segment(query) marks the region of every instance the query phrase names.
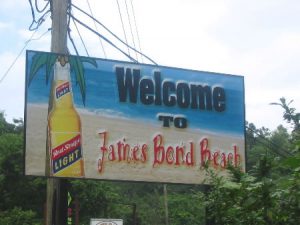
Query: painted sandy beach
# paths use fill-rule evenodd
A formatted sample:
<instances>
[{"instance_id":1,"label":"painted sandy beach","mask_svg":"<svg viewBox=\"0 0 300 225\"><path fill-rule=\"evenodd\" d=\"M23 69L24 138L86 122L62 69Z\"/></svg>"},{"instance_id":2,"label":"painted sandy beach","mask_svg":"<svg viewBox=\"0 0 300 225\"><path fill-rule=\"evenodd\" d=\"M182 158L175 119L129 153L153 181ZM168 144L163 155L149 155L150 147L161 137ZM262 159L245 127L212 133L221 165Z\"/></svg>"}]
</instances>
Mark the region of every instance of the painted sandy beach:
<instances>
[{"instance_id":1,"label":"painted sandy beach","mask_svg":"<svg viewBox=\"0 0 300 225\"><path fill-rule=\"evenodd\" d=\"M83 153L85 168L85 177L95 179L123 180L140 181L182 183L202 183L205 178L205 171L201 166L201 158L200 141L206 138L208 141L207 146L210 150L222 152L234 156L233 149L235 145L241 161L245 161L244 150L244 137L220 135L202 131L170 128L163 128L158 125L149 124L142 121L137 121L119 118L114 118L99 114L95 114L79 110L82 125L83 145ZM27 104L26 129L26 166L25 171L26 175L45 176L46 141L47 129L47 105ZM141 149L137 150L134 156L135 160L122 159L118 158L118 153L115 154L115 160L109 160L113 156L107 152L103 160L103 169L100 174L98 167L98 163L102 156L102 153L100 149L103 144L103 137L98 132L107 131L106 144L108 151L110 144L117 146L118 141L131 146L136 146L147 145L144 157ZM155 157L154 150L154 138L158 135L163 138L160 143L164 148L166 154L168 147L175 149L178 146L184 146L185 153L191 152L191 143L193 143L193 157L194 161L193 165L187 165L190 158L190 154L186 154L186 162L175 163L175 154L170 154L165 159L163 163L153 163L161 159L161 155ZM218 171L225 172L219 168Z\"/></svg>"}]
</instances>

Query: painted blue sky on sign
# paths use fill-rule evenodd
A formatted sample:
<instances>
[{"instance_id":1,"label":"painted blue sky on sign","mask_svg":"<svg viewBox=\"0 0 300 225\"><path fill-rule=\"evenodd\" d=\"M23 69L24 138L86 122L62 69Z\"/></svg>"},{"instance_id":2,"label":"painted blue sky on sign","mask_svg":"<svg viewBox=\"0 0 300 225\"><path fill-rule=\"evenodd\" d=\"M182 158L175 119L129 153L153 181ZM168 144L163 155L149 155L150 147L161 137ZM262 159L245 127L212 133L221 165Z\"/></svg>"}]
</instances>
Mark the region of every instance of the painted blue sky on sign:
<instances>
[{"instance_id":1,"label":"painted blue sky on sign","mask_svg":"<svg viewBox=\"0 0 300 225\"><path fill-rule=\"evenodd\" d=\"M85 64L86 94L86 102L83 106L79 88L72 73L72 78L75 106L97 114L106 115L110 117L118 117L152 123L153 124L161 125L163 123L157 119L157 114L160 113L178 115L184 115L188 122L188 128L208 130L212 132L240 135L244 135L244 80L242 76L237 76L183 69L159 66L140 64L136 64L118 61L96 59L98 67L94 69L91 65ZM138 100L137 104L129 103L120 103L118 95L118 90L115 72L115 66L129 67L141 70L141 77L146 77L151 78L154 71L160 71L162 80L167 79L176 82L181 81L211 86L211 87L218 86L225 89L226 99L226 111L220 112L187 108L180 108L177 106L171 107L167 107L163 105L144 105ZM30 85L28 90L27 101L29 103L48 104L48 98L50 91L50 84L47 85L45 79L45 72L42 68L36 76ZM28 51L27 77L30 67L31 59L35 52Z\"/></svg>"}]
</instances>

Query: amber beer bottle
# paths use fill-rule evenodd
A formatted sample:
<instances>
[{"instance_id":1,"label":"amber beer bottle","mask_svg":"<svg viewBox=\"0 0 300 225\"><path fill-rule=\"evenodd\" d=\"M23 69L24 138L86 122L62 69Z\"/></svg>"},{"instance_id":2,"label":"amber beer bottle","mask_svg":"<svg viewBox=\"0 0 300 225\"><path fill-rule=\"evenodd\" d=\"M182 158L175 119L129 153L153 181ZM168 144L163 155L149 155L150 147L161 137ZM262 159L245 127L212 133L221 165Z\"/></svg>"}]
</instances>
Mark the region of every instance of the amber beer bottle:
<instances>
[{"instance_id":1,"label":"amber beer bottle","mask_svg":"<svg viewBox=\"0 0 300 225\"><path fill-rule=\"evenodd\" d=\"M70 65L67 61L67 57L59 57L59 59L54 66L54 86L52 89L52 108L48 116L48 162L50 165L45 166L51 171L46 171L50 176L61 177L84 177L84 162L82 148L82 144L81 123L80 118L74 106L72 88L70 77Z\"/></svg>"}]
</instances>

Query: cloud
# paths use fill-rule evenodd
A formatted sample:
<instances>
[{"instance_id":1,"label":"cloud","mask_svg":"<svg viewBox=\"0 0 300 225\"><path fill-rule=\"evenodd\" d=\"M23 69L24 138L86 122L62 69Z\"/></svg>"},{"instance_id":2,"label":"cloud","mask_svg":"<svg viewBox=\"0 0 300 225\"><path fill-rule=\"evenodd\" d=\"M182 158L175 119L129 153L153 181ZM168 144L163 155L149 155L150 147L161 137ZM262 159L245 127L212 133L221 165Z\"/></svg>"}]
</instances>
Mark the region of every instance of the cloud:
<instances>
[{"instance_id":1,"label":"cloud","mask_svg":"<svg viewBox=\"0 0 300 225\"><path fill-rule=\"evenodd\" d=\"M142 52L149 56L161 65L208 71L241 75L245 76L246 100L246 114L249 121L275 129L278 124L282 122L282 110L268 104L284 96L288 99L294 99L295 107L298 111L300 107L299 82L300 65L298 61L300 50L300 29L298 25L299 18L300 2L296 0L290 0L288 5L285 0L263 1L251 1L229 0L225 2L221 1L177 0L160 0L144 1L133 1ZM29 4L25 1L14 0L2 2L0 12L0 28L1 36L5 37L5 43L1 49L6 52L0 54L0 63L8 66L18 52L33 33L26 30L31 21L31 14ZM125 39L116 1L99 1L95 0L89 2L95 17L123 40ZM104 56L99 38L89 31L78 25L86 46L91 56L100 57ZM5 89L0 96L14 90L10 85L15 85L17 74L25 75L23 65L19 62L25 58L18 60L17 69L5 79ZM28 48L37 50L50 51L50 32L47 36L29 43ZM130 30L128 17L124 1L119 1L128 43L133 46L133 40ZM103 41L108 59L127 60L123 55ZM77 32L71 21L72 35L81 55L86 55L85 51ZM73 8L74 15L94 29L94 22ZM101 26L97 25L97 30L127 52L127 48L117 42ZM72 3L89 12L87 1L73 0ZM48 22L42 26L35 36L37 38L52 25L49 17ZM128 1L131 24L133 28L133 12ZM136 33L133 33L136 42L137 40ZM68 48L72 49L70 41ZM4 73L2 67L0 75ZM18 87L22 91L22 84ZM11 17L8 12L13 12Z\"/></svg>"},{"instance_id":2,"label":"cloud","mask_svg":"<svg viewBox=\"0 0 300 225\"><path fill-rule=\"evenodd\" d=\"M0 20L0 32L1 30L12 29L13 25L11 22L1 22Z\"/></svg>"},{"instance_id":3,"label":"cloud","mask_svg":"<svg viewBox=\"0 0 300 225\"><path fill-rule=\"evenodd\" d=\"M13 21L11 21L12 23L17 24L27 23L27 20L29 24L29 22L28 18L31 18L28 16L27 18L27 14L31 16L30 10L30 7L28 1L12 0L8 0L10 1L1 1L0 14L0 21L7 21L13 18Z\"/></svg>"},{"instance_id":4,"label":"cloud","mask_svg":"<svg viewBox=\"0 0 300 225\"><path fill-rule=\"evenodd\" d=\"M275 0L271 2L263 2L259 1L243 2L235 0L227 1L226 4L219 1L197 1L191 0L183 1L135 1L135 10L139 31L142 51L162 65L241 75L245 76L246 100L247 119L252 122L268 126L273 130L282 121L282 110L276 109L268 104L277 100L283 96L289 99L295 99L299 106L300 100L298 90L300 66L297 60L300 52L299 37L300 31L297 24L300 5L297 1L292 0L288 6L284 0ZM116 4L105 5L98 1L93 1L94 7L110 9L96 15L99 20L105 23L109 28L111 26L120 37L124 37ZM122 10L126 31L131 42L126 12ZM89 38L88 42L95 44L96 40ZM126 6L122 5L120 9L124 10ZM112 57L121 57L116 54ZM82 1L82 7L86 7Z\"/></svg>"},{"instance_id":5,"label":"cloud","mask_svg":"<svg viewBox=\"0 0 300 225\"><path fill-rule=\"evenodd\" d=\"M25 8L29 7L29 3L25 1L15 0L11 0L9 1L5 1L1 2L1 10L4 11L11 10L9 11L17 10L21 10Z\"/></svg>"},{"instance_id":6,"label":"cloud","mask_svg":"<svg viewBox=\"0 0 300 225\"><path fill-rule=\"evenodd\" d=\"M15 118L23 117L24 111L24 96L25 90L24 92L25 84L25 59L22 55L17 61L5 78L0 84L0 106L1 106L0 110L5 110L5 114L7 115L7 119L11 121L14 117ZM1 79L5 73L17 56L13 54L8 52L4 52L6 53L1 53L0 57L0 61L3 66L0 69L0 73Z\"/></svg>"}]
</instances>

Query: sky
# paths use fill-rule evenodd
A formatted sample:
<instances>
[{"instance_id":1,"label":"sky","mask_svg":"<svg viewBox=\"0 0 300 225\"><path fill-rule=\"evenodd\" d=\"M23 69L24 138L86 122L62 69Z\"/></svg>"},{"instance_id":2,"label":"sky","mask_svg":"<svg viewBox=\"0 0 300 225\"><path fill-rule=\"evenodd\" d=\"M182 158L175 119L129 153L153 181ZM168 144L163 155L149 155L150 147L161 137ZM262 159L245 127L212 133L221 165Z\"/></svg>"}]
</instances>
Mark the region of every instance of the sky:
<instances>
[{"instance_id":1,"label":"sky","mask_svg":"<svg viewBox=\"0 0 300 225\"><path fill-rule=\"evenodd\" d=\"M140 50L160 65L196 70L231 74L244 76L245 84L245 98L246 120L253 123L258 127L266 127L274 131L279 124L289 127L282 119L283 110L278 106L269 105L273 102L278 102L281 97L295 101L290 105L300 111L300 96L299 92L300 76L300 65L298 61L300 57L300 0L253 0L249 1L231 0L114 0L72 0L73 4L90 13L88 3L90 4L94 17L107 27L120 38ZM4 112L8 120L24 117L25 67L26 50L50 51L51 32L47 30L51 27L51 20L50 15L45 17L45 22L35 31L29 31L29 27L32 22L32 17L29 1L14 0L6 1L2 0L0 10L0 110ZM78 28L90 57L104 58L129 61L124 55L89 31L78 24ZM114 38L100 26L95 27L94 23L73 7L72 14L106 37L124 51L128 52L127 48ZM71 33L80 55L87 55L73 22L71 20ZM40 9L44 7L46 0L37 0ZM145 63L152 63L137 55L139 61ZM70 41L68 47L71 53L75 53ZM137 57L134 53L130 51L130 56ZM42 15L36 12L36 18Z\"/></svg>"}]
</instances>

